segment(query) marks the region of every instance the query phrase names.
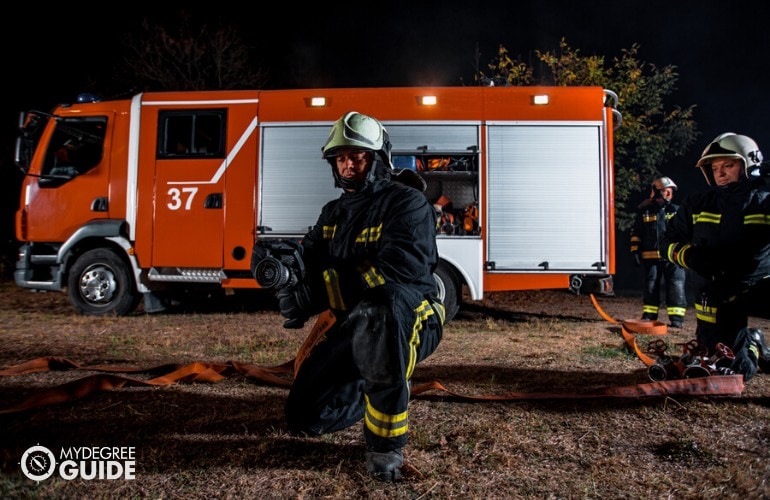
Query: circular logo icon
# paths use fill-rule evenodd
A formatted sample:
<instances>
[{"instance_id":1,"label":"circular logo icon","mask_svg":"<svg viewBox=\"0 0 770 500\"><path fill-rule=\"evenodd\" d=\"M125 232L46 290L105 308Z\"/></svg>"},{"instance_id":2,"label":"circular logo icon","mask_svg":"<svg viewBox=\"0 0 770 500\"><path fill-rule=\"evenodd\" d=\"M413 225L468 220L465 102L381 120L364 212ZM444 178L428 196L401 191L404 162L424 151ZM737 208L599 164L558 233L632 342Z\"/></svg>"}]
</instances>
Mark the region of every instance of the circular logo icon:
<instances>
[{"instance_id":1,"label":"circular logo icon","mask_svg":"<svg viewBox=\"0 0 770 500\"><path fill-rule=\"evenodd\" d=\"M26 450L22 456L21 463L21 469L25 476L31 480L39 482L48 478L53 474L55 467L55 456L50 450L43 446L35 445Z\"/></svg>"}]
</instances>

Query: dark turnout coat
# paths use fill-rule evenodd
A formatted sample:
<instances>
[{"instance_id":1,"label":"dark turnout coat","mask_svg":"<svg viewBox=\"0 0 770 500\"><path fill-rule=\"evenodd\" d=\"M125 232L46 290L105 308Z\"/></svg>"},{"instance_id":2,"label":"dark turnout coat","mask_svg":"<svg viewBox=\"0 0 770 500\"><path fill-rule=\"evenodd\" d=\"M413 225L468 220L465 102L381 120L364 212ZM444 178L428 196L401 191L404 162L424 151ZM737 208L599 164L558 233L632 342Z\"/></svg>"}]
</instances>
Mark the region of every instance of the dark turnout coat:
<instances>
[{"instance_id":1,"label":"dark turnout coat","mask_svg":"<svg viewBox=\"0 0 770 500\"><path fill-rule=\"evenodd\" d=\"M301 241L311 295L319 308L330 307L338 320L321 342L314 347L296 375L286 406L287 421L292 431L313 434L321 434L345 428L363 419L365 439L369 448L376 451L388 451L400 448L407 442L410 378L417 363L432 353L441 339L445 309L438 299L433 273L438 263L435 210L421 191L390 180L389 176L374 181L358 192L347 192L324 206L316 223Z\"/></svg>"}]
</instances>

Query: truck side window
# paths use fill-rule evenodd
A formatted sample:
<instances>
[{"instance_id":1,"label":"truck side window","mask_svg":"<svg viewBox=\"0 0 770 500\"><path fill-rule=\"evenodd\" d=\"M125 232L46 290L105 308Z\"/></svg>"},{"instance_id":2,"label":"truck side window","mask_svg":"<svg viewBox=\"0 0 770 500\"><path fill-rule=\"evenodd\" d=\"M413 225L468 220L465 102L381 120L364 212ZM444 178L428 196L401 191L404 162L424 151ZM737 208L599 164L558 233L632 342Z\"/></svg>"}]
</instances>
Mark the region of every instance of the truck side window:
<instances>
[{"instance_id":1,"label":"truck side window","mask_svg":"<svg viewBox=\"0 0 770 500\"><path fill-rule=\"evenodd\" d=\"M159 113L158 141L157 157L161 159L184 158L223 158L225 154L226 109L207 109L203 110L163 111Z\"/></svg>"},{"instance_id":2,"label":"truck side window","mask_svg":"<svg viewBox=\"0 0 770 500\"><path fill-rule=\"evenodd\" d=\"M53 184L57 180L65 182L94 168L101 162L107 121L106 117L100 116L97 117L58 118L55 129L50 140L41 174L44 178L50 176L48 184Z\"/></svg>"}]
</instances>

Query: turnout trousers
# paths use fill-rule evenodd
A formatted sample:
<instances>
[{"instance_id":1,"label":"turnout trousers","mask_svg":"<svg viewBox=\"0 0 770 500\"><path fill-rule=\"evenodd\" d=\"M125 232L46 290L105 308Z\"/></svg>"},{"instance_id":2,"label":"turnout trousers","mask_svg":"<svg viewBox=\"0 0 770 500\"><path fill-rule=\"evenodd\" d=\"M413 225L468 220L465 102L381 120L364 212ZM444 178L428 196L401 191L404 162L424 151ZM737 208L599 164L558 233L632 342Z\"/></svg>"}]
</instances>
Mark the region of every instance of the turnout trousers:
<instances>
[{"instance_id":1,"label":"turnout trousers","mask_svg":"<svg viewBox=\"0 0 770 500\"><path fill-rule=\"evenodd\" d=\"M770 277L766 277L751 285L732 286L716 281L703 288L700 301L695 304L697 321L696 338L699 342L707 346L710 354L714 353L716 344L721 343L731 348L736 358L732 361L722 360L718 365L732 368L736 373L743 374L746 381L752 378L757 371L757 356L751 353L747 336L748 316L770 319Z\"/></svg>"},{"instance_id":2,"label":"turnout trousers","mask_svg":"<svg viewBox=\"0 0 770 500\"><path fill-rule=\"evenodd\" d=\"M409 430L408 405L410 394L410 379L416 364L430 355L439 344L443 332L444 306L438 301L431 301L407 286L391 284L376 287L377 293L370 293L347 314L337 313L337 321L311 351L298 370L288 396L285 410L287 423L291 432L299 434L318 435L344 429L363 419L365 440L369 450L385 452L401 448L407 443Z\"/></svg>"},{"instance_id":3,"label":"turnout trousers","mask_svg":"<svg viewBox=\"0 0 770 500\"><path fill-rule=\"evenodd\" d=\"M686 311L685 278L686 274L684 268L663 260L643 260L643 266L645 277L645 283L643 295L643 312L647 318L657 320L658 316L661 297L661 285L665 284L665 298L669 322L683 322Z\"/></svg>"}]
</instances>

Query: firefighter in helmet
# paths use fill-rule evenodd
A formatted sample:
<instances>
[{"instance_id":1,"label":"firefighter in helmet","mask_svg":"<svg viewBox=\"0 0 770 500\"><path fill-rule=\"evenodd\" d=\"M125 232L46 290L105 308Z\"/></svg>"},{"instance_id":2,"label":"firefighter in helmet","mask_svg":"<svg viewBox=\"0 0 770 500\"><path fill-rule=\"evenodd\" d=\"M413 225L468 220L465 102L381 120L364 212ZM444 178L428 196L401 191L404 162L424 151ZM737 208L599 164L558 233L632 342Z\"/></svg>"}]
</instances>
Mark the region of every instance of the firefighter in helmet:
<instances>
[{"instance_id":1,"label":"firefighter in helmet","mask_svg":"<svg viewBox=\"0 0 770 500\"><path fill-rule=\"evenodd\" d=\"M719 343L733 350L734 360L724 359L717 364L743 375L746 382L759 370L766 373L770 368L770 356L762 330L748 327L748 316L770 318L769 302L770 292L770 191L764 186L764 180L755 176L762 167L762 155L755 140L743 135L726 133L718 136L705 148L697 164L711 188L706 192L686 198L669 224L661 244L661 250L669 261L696 272L707 280L695 304L697 321L696 340L714 355Z\"/></svg>"},{"instance_id":2,"label":"firefighter in helmet","mask_svg":"<svg viewBox=\"0 0 770 500\"><path fill-rule=\"evenodd\" d=\"M391 481L400 479L403 460L402 448L408 443L410 379L416 364L432 354L441 339L445 314L444 307L438 298L433 272L438 264L435 211L423 192L425 184L417 174L408 170L394 171L391 161L391 144L386 130L377 119L357 112L348 112L333 124L321 155L330 164L336 187L343 189L340 197L327 203L301 243L306 276L301 283L278 292L280 312L287 319L307 318L329 307L337 317L334 326L312 350L297 372L286 403L286 417L289 428L294 433L318 435L346 428L362 420L366 449L366 467L369 474L380 480Z\"/></svg>"},{"instance_id":3,"label":"firefighter in helmet","mask_svg":"<svg viewBox=\"0 0 770 500\"><path fill-rule=\"evenodd\" d=\"M644 273L643 306L642 320L658 320L661 299L661 286L665 281L665 300L668 319L671 327L682 328L686 310L685 279L685 270L677 264L665 260L659 251L659 244L664 234L667 223L675 214L679 206L672 201L677 185L668 177L659 177L652 182L650 196L639 205L634 225L631 230L630 249L637 264L642 267Z\"/></svg>"}]
</instances>

